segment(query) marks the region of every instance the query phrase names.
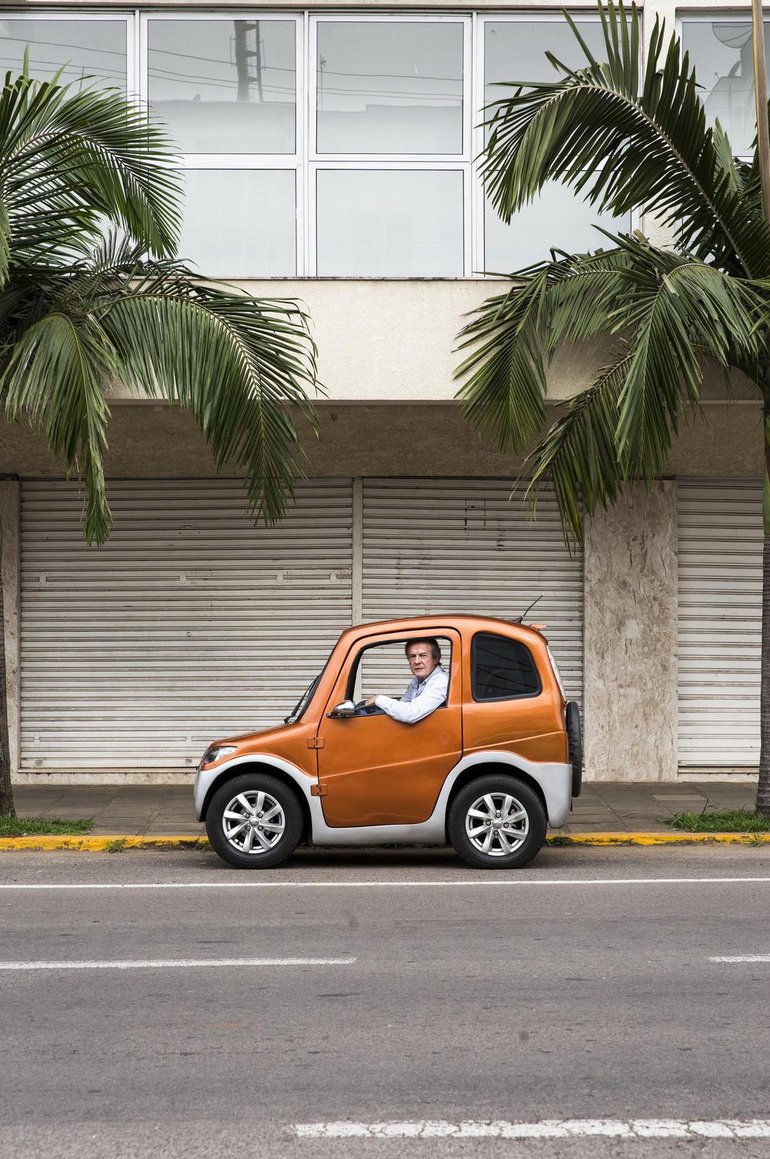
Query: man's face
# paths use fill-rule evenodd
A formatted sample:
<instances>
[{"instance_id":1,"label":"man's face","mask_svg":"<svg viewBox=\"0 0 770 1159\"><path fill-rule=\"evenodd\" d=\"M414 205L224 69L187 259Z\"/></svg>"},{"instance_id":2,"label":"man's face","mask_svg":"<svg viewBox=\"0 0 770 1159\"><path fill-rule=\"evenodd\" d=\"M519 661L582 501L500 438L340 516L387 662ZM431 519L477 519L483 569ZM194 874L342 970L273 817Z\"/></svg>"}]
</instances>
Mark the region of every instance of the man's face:
<instances>
[{"instance_id":1,"label":"man's face","mask_svg":"<svg viewBox=\"0 0 770 1159\"><path fill-rule=\"evenodd\" d=\"M421 681L427 678L436 667L438 662L433 656L431 645L423 643L418 643L409 646L406 655L413 676L416 676Z\"/></svg>"}]
</instances>

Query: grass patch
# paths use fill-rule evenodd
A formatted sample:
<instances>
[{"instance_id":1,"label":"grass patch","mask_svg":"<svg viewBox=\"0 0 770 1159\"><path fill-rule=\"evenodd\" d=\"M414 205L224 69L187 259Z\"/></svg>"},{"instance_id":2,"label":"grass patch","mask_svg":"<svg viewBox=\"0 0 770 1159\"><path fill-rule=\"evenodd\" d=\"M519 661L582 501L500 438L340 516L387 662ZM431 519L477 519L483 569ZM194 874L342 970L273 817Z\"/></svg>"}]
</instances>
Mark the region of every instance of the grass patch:
<instances>
[{"instance_id":1,"label":"grass patch","mask_svg":"<svg viewBox=\"0 0 770 1159\"><path fill-rule=\"evenodd\" d=\"M89 833L93 826L93 819L35 818L13 817L1 816L0 821L0 837L7 838L46 835L81 835Z\"/></svg>"},{"instance_id":2,"label":"grass patch","mask_svg":"<svg viewBox=\"0 0 770 1159\"><path fill-rule=\"evenodd\" d=\"M672 827L690 832L699 832L712 833L725 832L736 833L740 832L755 833L770 832L770 818L756 811L744 808L731 810L714 808L707 802L702 813L676 813L667 821Z\"/></svg>"},{"instance_id":3,"label":"grass patch","mask_svg":"<svg viewBox=\"0 0 770 1159\"><path fill-rule=\"evenodd\" d=\"M125 837L119 837L112 840L105 845L105 851L109 853L117 853L125 851L127 847L127 841Z\"/></svg>"}]
</instances>

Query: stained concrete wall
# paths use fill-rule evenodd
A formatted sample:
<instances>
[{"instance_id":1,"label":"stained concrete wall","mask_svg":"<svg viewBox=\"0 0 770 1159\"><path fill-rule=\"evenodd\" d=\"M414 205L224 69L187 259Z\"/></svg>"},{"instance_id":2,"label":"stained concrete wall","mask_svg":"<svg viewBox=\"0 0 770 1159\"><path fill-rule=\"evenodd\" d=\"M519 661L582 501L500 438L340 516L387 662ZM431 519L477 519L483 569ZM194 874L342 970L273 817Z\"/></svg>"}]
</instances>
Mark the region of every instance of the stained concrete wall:
<instances>
[{"instance_id":1,"label":"stained concrete wall","mask_svg":"<svg viewBox=\"0 0 770 1159\"><path fill-rule=\"evenodd\" d=\"M659 481L649 491L636 486L608 512L603 512L588 522L585 548L584 711L586 723L586 778L594 780L675 780L677 764L677 489L674 481Z\"/></svg>"}]
</instances>

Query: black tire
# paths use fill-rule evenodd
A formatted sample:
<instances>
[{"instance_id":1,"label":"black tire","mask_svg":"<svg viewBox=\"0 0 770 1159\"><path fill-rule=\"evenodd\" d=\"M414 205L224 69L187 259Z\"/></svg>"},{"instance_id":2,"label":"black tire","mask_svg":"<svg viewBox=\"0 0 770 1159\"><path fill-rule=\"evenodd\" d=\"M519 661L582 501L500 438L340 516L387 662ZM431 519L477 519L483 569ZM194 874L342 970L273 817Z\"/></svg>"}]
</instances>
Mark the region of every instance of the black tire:
<instances>
[{"instance_id":1,"label":"black tire","mask_svg":"<svg viewBox=\"0 0 770 1159\"><path fill-rule=\"evenodd\" d=\"M207 834L212 847L222 859L239 868L260 869L275 867L287 859L300 841L303 825L302 807L294 791L278 778L266 773L253 772L241 775L223 784L214 794L209 804L206 819Z\"/></svg>"},{"instance_id":2,"label":"black tire","mask_svg":"<svg viewBox=\"0 0 770 1159\"><path fill-rule=\"evenodd\" d=\"M572 781L571 794L573 798L579 797L582 789L583 755L582 735L579 705L574 700L566 704L566 729L567 733L569 758L572 769Z\"/></svg>"},{"instance_id":3,"label":"black tire","mask_svg":"<svg viewBox=\"0 0 770 1159\"><path fill-rule=\"evenodd\" d=\"M537 793L516 777L503 774L489 774L469 783L457 795L450 808L448 820L448 834L455 851L467 864L483 869L509 869L523 867L537 855L544 841L547 825L545 809Z\"/></svg>"}]
</instances>

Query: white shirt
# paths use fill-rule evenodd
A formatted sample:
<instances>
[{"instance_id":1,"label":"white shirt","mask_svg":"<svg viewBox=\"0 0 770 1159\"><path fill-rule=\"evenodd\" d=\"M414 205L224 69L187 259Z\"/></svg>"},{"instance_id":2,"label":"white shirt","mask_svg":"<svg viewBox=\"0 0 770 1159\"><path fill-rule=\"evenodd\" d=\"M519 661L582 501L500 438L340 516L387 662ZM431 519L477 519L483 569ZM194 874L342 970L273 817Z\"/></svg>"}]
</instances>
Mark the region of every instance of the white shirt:
<instances>
[{"instance_id":1,"label":"white shirt","mask_svg":"<svg viewBox=\"0 0 770 1159\"><path fill-rule=\"evenodd\" d=\"M439 664L422 682L416 677L412 678L402 698L398 700L382 694L376 696L374 703L392 718L400 722L413 724L426 717L446 701L448 687L448 675Z\"/></svg>"}]
</instances>

